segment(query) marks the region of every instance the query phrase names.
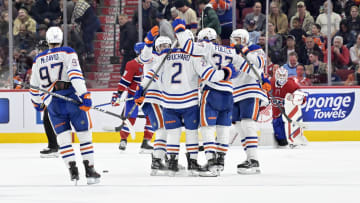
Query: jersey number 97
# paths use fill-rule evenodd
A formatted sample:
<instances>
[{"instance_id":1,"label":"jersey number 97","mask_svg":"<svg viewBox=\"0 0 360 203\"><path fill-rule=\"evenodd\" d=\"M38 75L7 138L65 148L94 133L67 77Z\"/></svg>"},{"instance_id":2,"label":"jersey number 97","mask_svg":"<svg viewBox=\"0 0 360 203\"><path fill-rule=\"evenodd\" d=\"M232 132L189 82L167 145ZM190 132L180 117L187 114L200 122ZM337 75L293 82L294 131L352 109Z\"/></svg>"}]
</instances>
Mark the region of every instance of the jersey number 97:
<instances>
[{"instance_id":1,"label":"jersey number 97","mask_svg":"<svg viewBox=\"0 0 360 203\"><path fill-rule=\"evenodd\" d=\"M40 85L44 88L47 88L51 86L53 82L52 81L50 77L48 66L44 66L39 69L40 77L41 80L46 80L47 82L47 84L45 85ZM63 67L63 63L61 62L53 64L50 65L51 71L54 71L58 69L58 76L55 81L57 80L61 80L62 73Z\"/></svg>"}]
</instances>

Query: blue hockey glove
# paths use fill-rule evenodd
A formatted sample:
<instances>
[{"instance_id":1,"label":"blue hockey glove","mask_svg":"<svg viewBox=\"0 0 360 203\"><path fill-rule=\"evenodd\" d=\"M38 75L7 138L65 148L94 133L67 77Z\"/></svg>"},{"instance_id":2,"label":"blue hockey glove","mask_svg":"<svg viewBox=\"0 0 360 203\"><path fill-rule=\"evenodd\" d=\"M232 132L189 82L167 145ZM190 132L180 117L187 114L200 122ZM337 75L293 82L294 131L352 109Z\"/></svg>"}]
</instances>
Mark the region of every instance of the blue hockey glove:
<instances>
[{"instance_id":1,"label":"blue hockey glove","mask_svg":"<svg viewBox=\"0 0 360 203\"><path fill-rule=\"evenodd\" d=\"M174 27L174 32L176 33L180 32L185 31L186 27L186 24L184 20L179 17L177 17L172 23L173 29Z\"/></svg>"},{"instance_id":2,"label":"blue hockey glove","mask_svg":"<svg viewBox=\"0 0 360 203\"><path fill-rule=\"evenodd\" d=\"M264 73L261 74L262 82L262 90L263 88L266 92L270 92L271 90L271 83L269 79L264 75Z\"/></svg>"},{"instance_id":3,"label":"blue hockey glove","mask_svg":"<svg viewBox=\"0 0 360 203\"><path fill-rule=\"evenodd\" d=\"M146 37L144 41L145 41L146 46L151 47L152 47L154 42L156 38L159 34L159 26L154 26L154 28L153 26L149 32L148 32Z\"/></svg>"},{"instance_id":4,"label":"blue hockey glove","mask_svg":"<svg viewBox=\"0 0 360 203\"><path fill-rule=\"evenodd\" d=\"M135 95L134 96L134 100L136 104L136 105L140 106L143 102L145 98L143 94L144 94L143 89L144 88L140 85L138 85L136 89Z\"/></svg>"},{"instance_id":5,"label":"blue hockey glove","mask_svg":"<svg viewBox=\"0 0 360 203\"><path fill-rule=\"evenodd\" d=\"M44 111L45 107L46 108L45 104L42 103L42 104L34 102L32 99L31 101L33 104L35 109L40 112Z\"/></svg>"},{"instance_id":6,"label":"blue hockey glove","mask_svg":"<svg viewBox=\"0 0 360 203\"><path fill-rule=\"evenodd\" d=\"M87 112L88 111L89 111L92 105L92 102L90 92L85 92L87 93L82 94L80 97L82 101L82 104L78 107L82 110Z\"/></svg>"},{"instance_id":7,"label":"blue hockey glove","mask_svg":"<svg viewBox=\"0 0 360 203\"><path fill-rule=\"evenodd\" d=\"M224 80L229 80L234 78L238 76L239 72L240 71L237 71L233 65L234 64L229 63L231 64L229 64L221 69L223 70L225 74L224 76Z\"/></svg>"}]
</instances>

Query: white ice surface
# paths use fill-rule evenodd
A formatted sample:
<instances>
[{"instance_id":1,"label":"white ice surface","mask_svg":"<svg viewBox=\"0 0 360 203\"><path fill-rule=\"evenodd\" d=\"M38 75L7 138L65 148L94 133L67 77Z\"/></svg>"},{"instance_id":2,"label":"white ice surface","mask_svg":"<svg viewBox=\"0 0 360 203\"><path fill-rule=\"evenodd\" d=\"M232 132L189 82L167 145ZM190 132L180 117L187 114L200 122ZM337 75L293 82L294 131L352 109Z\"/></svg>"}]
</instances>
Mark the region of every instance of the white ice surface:
<instances>
[{"instance_id":1,"label":"white ice surface","mask_svg":"<svg viewBox=\"0 0 360 203\"><path fill-rule=\"evenodd\" d=\"M117 144L95 144L95 167L102 176L100 185L86 186L82 164L79 155L78 164L81 175L79 185L75 187L69 179L69 174L61 159L39 159L39 152L45 144L0 144L0 203L45 203L93 202L106 203L110 202L125 203L140 202L144 203L153 202L179 202L183 203L214 202L220 203L239 202L257 202L266 203L270 202L305 203L343 203L360 203L360 142L327 142L317 143L311 142L308 147L300 149L281 149L259 148L259 154L262 173L258 175L237 175L236 170L236 165L243 161L246 156L240 147L231 147L226 158L225 170L221 177L210 178L190 177L150 177L150 155L138 154L140 144L129 143L127 151L121 154L117 148ZM182 153L180 163L186 165L184 154ZM202 152L199 158L200 162L204 162L204 156ZM78 144L74 144L78 156ZM102 171L109 170L108 174Z\"/></svg>"}]
</instances>

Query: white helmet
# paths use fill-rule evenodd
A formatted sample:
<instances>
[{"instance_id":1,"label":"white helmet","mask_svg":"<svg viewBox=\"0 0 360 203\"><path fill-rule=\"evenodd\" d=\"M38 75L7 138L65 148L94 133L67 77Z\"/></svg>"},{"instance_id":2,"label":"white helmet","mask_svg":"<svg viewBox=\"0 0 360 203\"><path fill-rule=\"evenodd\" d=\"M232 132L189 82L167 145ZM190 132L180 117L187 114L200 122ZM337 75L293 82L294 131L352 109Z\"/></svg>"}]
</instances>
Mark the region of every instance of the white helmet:
<instances>
[{"instance_id":1,"label":"white helmet","mask_svg":"<svg viewBox=\"0 0 360 203\"><path fill-rule=\"evenodd\" d=\"M275 77L276 83L280 86L284 86L288 79L288 73L287 69L286 69L282 66L278 68L275 73Z\"/></svg>"},{"instance_id":2,"label":"white helmet","mask_svg":"<svg viewBox=\"0 0 360 203\"><path fill-rule=\"evenodd\" d=\"M46 35L46 40L48 43L49 44L61 44L63 41L63 34L62 30L58 27L55 26L51 27L47 30Z\"/></svg>"},{"instance_id":3,"label":"white helmet","mask_svg":"<svg viewBox=\"0 0 360 203\"><path fill-rule=\"evenodd\" d=\"M161 36L157 38L155 42L155 48L157 52L161 52L162 50L160 49L160 45L165 44L169 44L171 46L172 43L170 38L169 37Z\"/></svg>"},{"instance_id":4,"label":"white helmet","mask_svg":"<svg viewBox=\"0 0 360 203\"><path fill-rule=\"evenodd\" d=\"M236 42L235 38L240 38L241 42L240 45L248 45L249 41L249 34L247 30L243 29L237 29L233 31L230 37L231 43L235 45L239 44Z\"/></svg>"},{"instance_id":5,"label":"white helmet","mask_svg":"<svg viewBox=\"0 0 360 203\"><path fill-rule=\"evenodd\" d=\"M216 31L212 28L205 28L203 29L199 32L197 36L198 40L204 40L206 38L211 41L211 40L215 40L217 39L217 35Z\"/></svg>"}]
</instances>

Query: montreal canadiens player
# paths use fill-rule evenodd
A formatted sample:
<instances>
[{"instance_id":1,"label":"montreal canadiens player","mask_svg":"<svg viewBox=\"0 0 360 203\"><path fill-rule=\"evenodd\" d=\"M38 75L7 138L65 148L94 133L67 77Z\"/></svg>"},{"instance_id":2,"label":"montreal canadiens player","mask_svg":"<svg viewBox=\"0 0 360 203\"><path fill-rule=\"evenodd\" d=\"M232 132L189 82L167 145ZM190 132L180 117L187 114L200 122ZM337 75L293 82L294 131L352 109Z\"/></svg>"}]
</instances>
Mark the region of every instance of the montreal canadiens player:
<instances>
[{"instance_id":1,"label":"montreal canadiens player","mask_svg":"<svg viewBox=\"0 0 360 203\"><path fill-rule=\"evenodd\" d=\"M46 33L46 39L50 49L46 50L35 57L32 68L32 74L30 82L31 85L37 87L77 100L81 104L77 104L55 97L46 94L40 97L41 92L35 89L30 89L31 96L31 100L36 110L43 111L47 107L51 123L56 133L59 146L59 151L66 165L70 172L71 180L76 182L79 178L79 173L76 164L75 153L72 144L71 129L71 125L73 126L80 142L80 148L88 184L100 183L100 175L94 170L94 150L92 140L92 134L90 130L92 125L89 113L92 103L90 94L87 90L82 72L79 64L78 57L74 50L69 47L62 47L63 33L59 27L50 27ZM43 103L46 105L41 105Z\"/></svg>"},{"instance_id":2,"label":"montreal canadiens player","mask_svg":"<svg viewBox=\"0 0 360 203\"><path fill-rule=\"evenodd\" d=\"M286 130L284 119L281 111L278 107L284 108L284 99L292 100L293 105L299 105L303 104L306 100L304 93L299 90L300 86L295 82L293 78L288 78L288 73L286 69L282 67L280 67L275 70L275 76L271 80L272 94L273 98L271 98L272 102L273 121L272 121L275 139L280 147L287 146L288 144L289 135L287 135ZM296 95L301 95L300 99L296 99ZM298 136L301 137L302 135ZM292 115L287 115L290 116Z\"/></svg>"},{"instance_id":3,"label":"montreal canadiens player","mask_svg":"<svg viewBox=\"0 0 360 203\"><path fill-rule=\"evenodd\" d=\"M143 64L140 60L138 56L126 64L125 70L119 82L118 87L118 91L115 93L113 93L112 102L112 106L119 106L119 102L117 102L123 92L126 91L128 92L127 97L132 99L135 93L137 85L141 82L143 74ZM144 127L144 138L141 146L140 153L152 153L153 147L149 143L153 136L153 132L149 118L146 115L146 123ZM120 131L121 140L120 142L119 148L122 152L126 149L127 141L130 131L126 123ZM137 55L139 55L144 47L146 43L141 42L134 44L134 50ZM127 100L125 106L125 115L127 115L131 109L135 104L134 100ZM133 112L128 119L132 125L134 125L138 114L138 107L133 111Z\"/></svg>"}]
</instances>

